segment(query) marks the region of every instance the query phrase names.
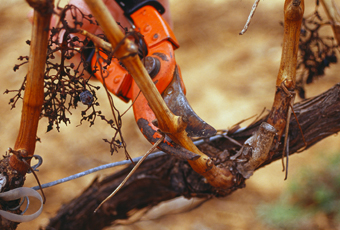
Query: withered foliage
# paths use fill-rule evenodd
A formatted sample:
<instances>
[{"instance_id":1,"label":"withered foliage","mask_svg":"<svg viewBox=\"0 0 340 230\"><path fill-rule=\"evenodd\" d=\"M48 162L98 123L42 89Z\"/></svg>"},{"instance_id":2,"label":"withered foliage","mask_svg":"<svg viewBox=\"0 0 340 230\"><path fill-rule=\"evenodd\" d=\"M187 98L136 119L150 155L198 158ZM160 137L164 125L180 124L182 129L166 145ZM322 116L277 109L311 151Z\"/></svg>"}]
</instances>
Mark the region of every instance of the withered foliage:
<instances>
[{"instance_id":1,"label":"withered foliage","mask_svg":"<svg viewBox=\"0 0 340 230\"><path fill-rule=\"evenodd\" d=\"M74 5L67 5L63 8L58 8L58 24L54 27L50 28L50 33L44 80L44 102L41 112L41 118L45 116L48 120L47 132L55 128L60 132L60 124L63 123L66 125L70 123L71 109L77 108L80 101L88 107L81 112L81 116L80 125L84 121L89 122L90 126L94 125L95 121L98 117L112 127L114 131L113 138L109 141L105 139L103 141L109 143L111 154L120 148L124 148L127 156L126 145L121 132L121 128L122 124L120 112L115 108L112 97L108 93L113 119L110 119L103 115L99 108L99 102L96 93L101 87L91 84L89 80L94 77L93 73L91 69L89 57L94 53L95 47L91 41L87 38L82 38L76 35L86 20L91 24L98 25L91 15L86 15ZM99 60L105 65L99 65L101 69L94 70L106 73L105 69L110 64L112 56L107 51L97 48L97 60ZM9 104L14 108L18 100L23 98L23 92L25 89L26 78L24 78L22 85L18 90L6 90L5 93L16 93L10 100ZM17 59L23 62L14 66L14 72L29 61L29 56L21 56ZM74 63L72 58L77 55L81 57L80 63ZM104 39L106 38L102 35L96 35ZM90 78L84 77L90 73ZM30 41L25 42L30 46ZM104 58L101 54L101 53L105 54Z\"/></svg>"},{"instance_id":2,"label":"withered foliage","mask_svg":"<svg viewBox=\"0 0 340 230\"><path fill-rule=\"evenodd\" d=\"M326 26L330 28L330 23L329 23L321 17L317 9L313 14L304 18L302 22L299 49L300 56L298 60L297 69L297 82L296 86L298 94L301 98L305 99L305 85L310 84L320 77L324 76L326 68L333 64L337 63L338 59L339 52L339 48L333 36L322 36L323 32L319 30Z\"/></svg>"}]
</instances>

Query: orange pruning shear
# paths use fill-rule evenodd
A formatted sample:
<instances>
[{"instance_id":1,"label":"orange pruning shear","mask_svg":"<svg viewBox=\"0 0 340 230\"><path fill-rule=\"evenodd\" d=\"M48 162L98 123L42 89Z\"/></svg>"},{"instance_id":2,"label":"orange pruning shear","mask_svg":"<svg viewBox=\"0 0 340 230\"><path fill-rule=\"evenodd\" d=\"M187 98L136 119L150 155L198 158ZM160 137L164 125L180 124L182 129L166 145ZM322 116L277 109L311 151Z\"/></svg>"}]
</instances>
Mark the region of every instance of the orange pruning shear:
<instances>
[{"instance_id":1,"label":"orange pruning shear","mask_svg":"<svg viewBox=\"0 0 340 230\"><path fill-rule=\"evenodd\" d=\"M188 124L186 130L189 136L207 137L215 134L216 130L198 117L189 104L185 96L185 87L182 79L180 70L175 60L174 51L179 45L177 40L169 26L161 15L164 11L163 7L158 1L152 0L115 0L124 11L126 16L132 24L135 31L143 35L147 50L147 56L144 57L144 64L149 74L170 110L176 115L184 117ZM114 57L107 69L108 75L105 79L105 83L108 90L126 102L134 100L133 108L135 119L140 130L150 143L154 144L162 135L157 132L157 128L153 122L156 118L147 101L140 91L133 79L126 69L121 64ZM199 156L174 143L168 137L157 147L167 153L191 160ZM96 65L96 57L94 56L91 62L91 68L98 69ZM103 83L101 73L97 71L95 74L96 78Z\"/></svg>"}]
</instances>

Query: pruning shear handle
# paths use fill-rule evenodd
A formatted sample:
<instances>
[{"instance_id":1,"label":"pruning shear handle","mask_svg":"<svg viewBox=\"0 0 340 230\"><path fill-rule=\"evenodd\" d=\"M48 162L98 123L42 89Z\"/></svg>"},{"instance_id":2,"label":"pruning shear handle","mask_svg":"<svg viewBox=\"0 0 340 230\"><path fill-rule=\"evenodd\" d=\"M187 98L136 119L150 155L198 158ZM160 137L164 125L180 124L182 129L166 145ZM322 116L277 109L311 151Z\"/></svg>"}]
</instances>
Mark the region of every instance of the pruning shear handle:
<instances>
[{"instance_id":1,"label":"pruning shear handle","mask_svg":"<svg viewBox=\"0 0 340 230\"><path fill-rule=\"evenodd\" d=\"M179 46L178 42L171 29L159 13L163 11L157 6L150 4L140 4L141 8L124 11L134 24L134 30L143 35L147 49L148 54L143 61L146 68L155 85L169 108L175 115L182 116L188 123L186 130L189 136L207 137L215 134L216 130L197 116L189 104L185 96L186 90L181 75L180 69L177 65L175 59L174 52ZM106 70L105 84L108 90L126 102L133 100L133 108L136 121L140 130L150 143L154 144L161 136L155 123L155 115L149 106L146 99L131 76L119 62L114 57L111 63ZM191 160L199 156L172 142L170 138L165 138L163 142L159 146L160 150ZM92 57L92 68L97 68L96 58ZM98 71L94 74L102 83L103 79ZM120 5L123 1L117 1Z\"/></svg>"}]
</instances>

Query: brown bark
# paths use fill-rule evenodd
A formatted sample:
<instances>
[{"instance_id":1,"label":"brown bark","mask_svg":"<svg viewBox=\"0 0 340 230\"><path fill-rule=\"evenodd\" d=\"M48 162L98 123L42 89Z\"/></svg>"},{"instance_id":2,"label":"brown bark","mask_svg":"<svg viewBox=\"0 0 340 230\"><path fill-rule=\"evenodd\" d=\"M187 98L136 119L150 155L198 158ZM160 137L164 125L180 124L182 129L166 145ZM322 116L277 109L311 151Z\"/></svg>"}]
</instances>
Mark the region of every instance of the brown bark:
<instances>
[{"instance_id":1,"label":"brown bark","mask_svg":"<svg viewBox=\"0 0 340 230\"><path fill-rule=\"evenodd\" d=\"M128 219L136 210L149 209L159 203L176 197L183 196L188 198L193 197L227 196L236 190L245 186L245 179L236 172L237 162L230 160L230 156L236 153L238 146L226 138L222 137L214 141L205 142L197 147L211 157L218 166L232 168L237 178L236 186L225 190L217 189L207 183L202 176L192 170L188 163L167 155L148 160L142 165L124 187L95 214L93 212L100 202L113 191L130 171L131 166L100 181L96 179L81 195L62 207L55 217L51 219L48 227L55 229L101 229L119 220ZM336 84L333 88L318 96L293 105L301 126L308 148L319 141L340 131L340 84ZM290 121L290 148L289 153L293 154L304 146L301 133L293 115ZM229 133L229 136L242 144L257 130L259 125L268 118L264 117L259 121L237 133ZM259 168L281 158L282 145L272 154L272 158L262 164Z\"/></svg>"}]
</instances>

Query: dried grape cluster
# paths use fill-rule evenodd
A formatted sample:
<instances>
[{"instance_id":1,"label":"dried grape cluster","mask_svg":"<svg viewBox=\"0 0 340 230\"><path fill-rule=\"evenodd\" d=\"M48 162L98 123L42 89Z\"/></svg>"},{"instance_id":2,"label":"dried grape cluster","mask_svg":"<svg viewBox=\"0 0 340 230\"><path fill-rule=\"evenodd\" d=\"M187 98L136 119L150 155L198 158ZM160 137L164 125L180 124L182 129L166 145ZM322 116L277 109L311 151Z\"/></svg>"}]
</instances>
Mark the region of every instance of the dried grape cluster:
<instances>
[{"instance_id":1,"label":"dried grape cluster","mask_svg":"<svg viewBox=\"0 0 340 230\"><path fill-rule=\"evenodd\" d=\"M59 24L55 27L51 28L50 33L44 80L44 102L41 112L41 117L46 117L48 120L47 132L55 128L60 132L60 124L63 123L67 125L70 121L69 116L72 115L70 109L77 108L79 101L88 107L81 112L81 117L80 124L84 121L88 121L92 127L97 117L101 118L115 130L115 132L111 141L103 139L110 144L110 150L111 154L120 148L124 148L127 155L126 146L121 133L121 127L122 125L120 113L114 106L111 96L108 94L114 119L107 119L98 108L99 104L97 100L96 92L100 87L90 84L89 80L93 75L89 78L86 78L86 71L90 70L89 60L85 60L95 48L92 42L86 38L82 39L76 36L85 20L92 24L98 24L90 15L85 15L75 5L67 5L63 8L59 8ZM5 93L16 92L15 96L11 98L9 103L14 108L18 99L22 98L22 94L25 89L26 77L22 85L19 90L6 90ZM22 56L18 59L23 62L14 66L14 72L29 61L29 56ZM112 55L108 54L105 50L99 49L103 53L107 54L105 57L110 57L103 61L109 65ZM72 58L76 56L80 56L81 61L76 64L72 63ZM66 15L71 15L72 20L66 20ZM55 57L60 55L60 59ZM29 45L29 41L25 42ZM99 58L104 59L104 56ZM106 70L102 69L103 73Z\"/></svg>"},{"instance_id":2,"label":"dried grape cluster","mask_svg":"<svg viewBox=\"0 0 340 230\"><path fill-rule=\"evenodd\" d=\"M326 36L320 36L320 29L325 26L329 26L329 23L324 23L317 10L312 15L303 19L302 24L300 38L299 49L300 55L297 66L297 92L301 98L305 98L305 84L309 84L318 78L324 76L326 67L328 67L332 64L337 63L338 59L337 57L339 48L335 41L334 37Z\"/></svg>"}]
</instances>

